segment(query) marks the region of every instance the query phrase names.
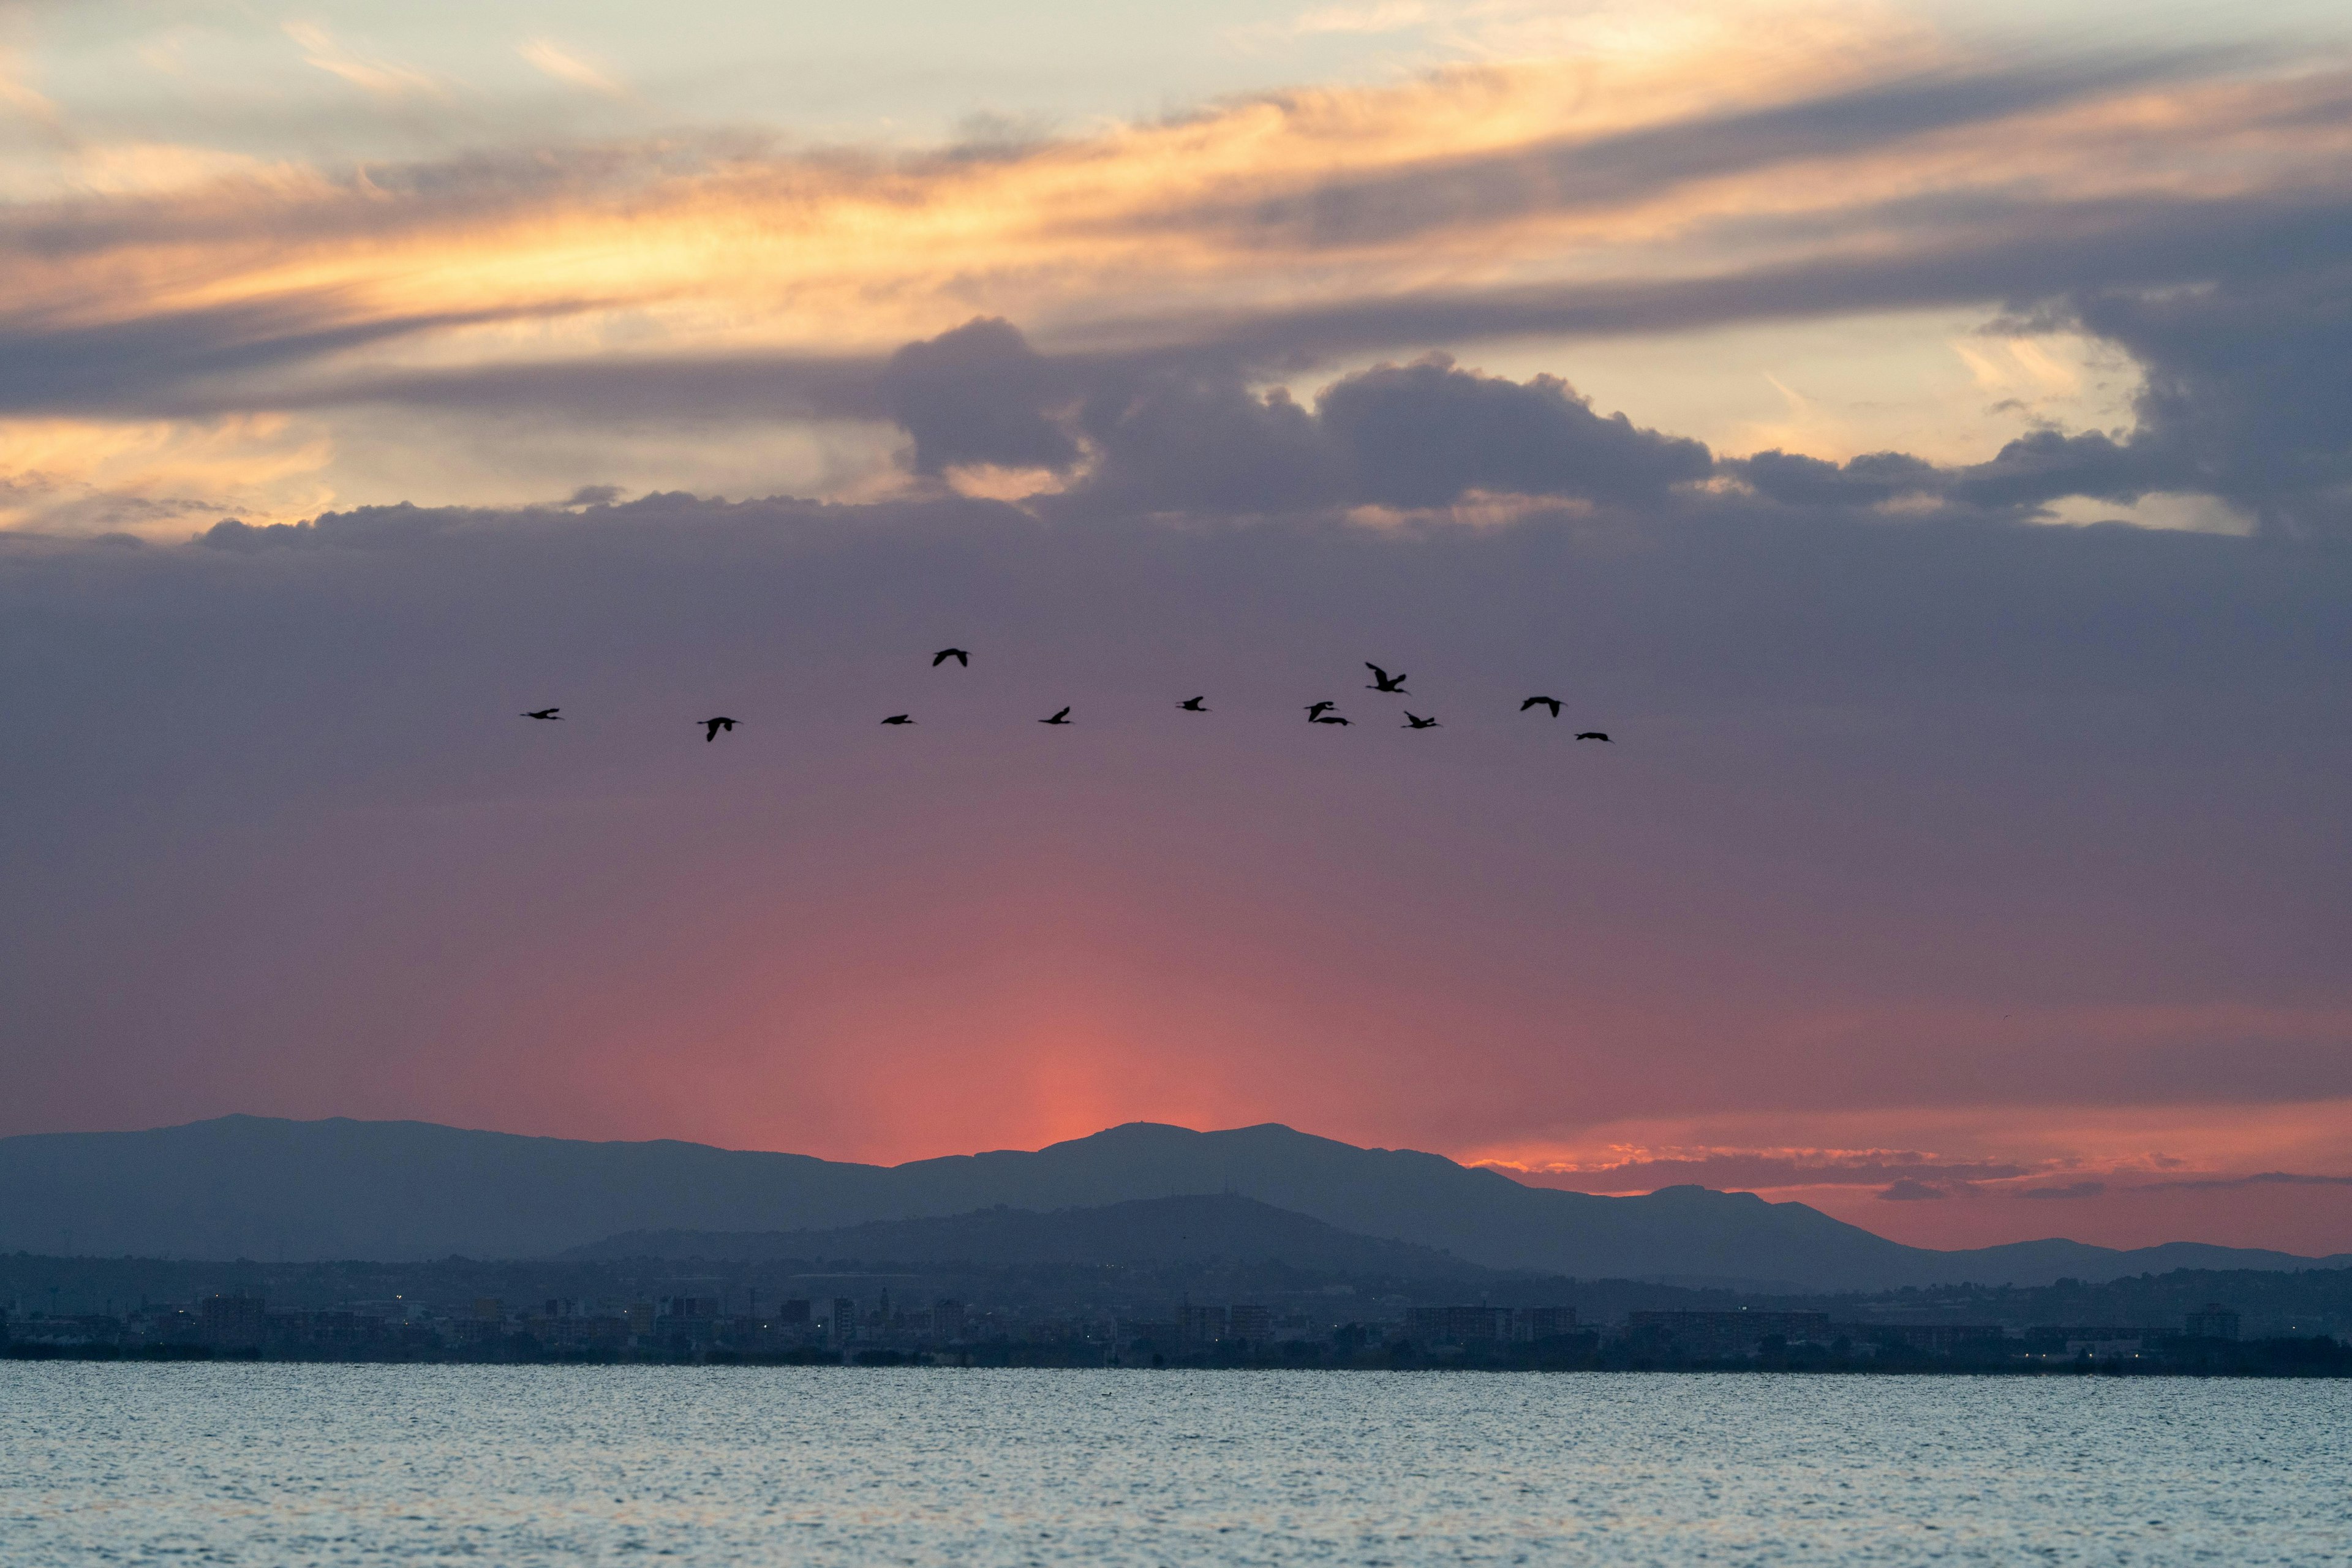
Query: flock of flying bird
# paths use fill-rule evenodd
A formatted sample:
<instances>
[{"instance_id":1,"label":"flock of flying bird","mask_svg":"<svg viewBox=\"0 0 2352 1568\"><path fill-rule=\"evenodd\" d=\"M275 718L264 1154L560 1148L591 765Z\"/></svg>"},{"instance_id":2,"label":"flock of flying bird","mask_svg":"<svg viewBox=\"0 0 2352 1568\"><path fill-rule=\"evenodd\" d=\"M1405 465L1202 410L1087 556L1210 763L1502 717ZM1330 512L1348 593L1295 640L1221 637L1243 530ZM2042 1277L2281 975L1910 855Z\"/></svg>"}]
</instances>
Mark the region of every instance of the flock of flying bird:
<instances>
[{"instance_id":1,"label":"flock of flying bird","mask_svg":"<svg viewBox=\"0 0 2352 1568\"><path fill-rule=\"evenodd\" d=\"M1374 679L1365 689L1393 695L1407 695L1404 671L1392 675L1378 665L1365 661ZM1336 702L1319 700L1305 708L1309 723L1349 727L1353 721L1336 711ZM730 716L716 716L695 721L706 729L706 742L714 742L722 731L731 731L740 721ZM1522 713L1542 706L1557 721L1564 706L1559 699L1539 695L1526 698L1517 710ZM968 669L971 657L968 649L951 647L937 651L929 661L934 669L952 658ZM1417 731L1441 727L1438 720L1402 710L1406 722L1401 727ZM1072 708L1067 705L1036 722L1058 727L1071 723ZM532 721L553 721L562 719L559 705L520 714ZM1182 711L1206 713L1205 696L1194 696L1175 705ZM908 713L898 713L881 719L882 725L902 726L917 722ZM1611 735L1598 731L1577 731L1575 740L1611 742Z\"/></svg>"}]
</instances>

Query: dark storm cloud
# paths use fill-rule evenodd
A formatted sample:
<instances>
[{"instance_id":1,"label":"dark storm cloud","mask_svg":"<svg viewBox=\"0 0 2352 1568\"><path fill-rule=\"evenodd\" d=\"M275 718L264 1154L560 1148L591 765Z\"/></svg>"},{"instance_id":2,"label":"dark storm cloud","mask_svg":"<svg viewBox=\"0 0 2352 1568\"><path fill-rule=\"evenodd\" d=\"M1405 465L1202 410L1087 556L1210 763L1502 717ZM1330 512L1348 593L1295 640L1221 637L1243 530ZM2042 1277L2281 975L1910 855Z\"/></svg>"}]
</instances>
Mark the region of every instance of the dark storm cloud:
<instances>
[{"instance_id":1,"label":"dark storm cloud","mask_svg":"<svg viewBox=\"0 0 2352 1568\"><path fill-rule=\"evenodd\" d=\"M1343 379L1324 391L1317 404L1319 421L1345 455L1357 499L1403 507L1436 507L1473 489L1627 501L1654 499L1673 484L1707 478L1713 462L1704 444L1636 427L1622 414L1601 417L1560 379L1540 374L1523 384L1466 372L1440 355L1402 366L1384 365Z\"/></svg>"},{"instance_id":2,"label":"dark storm cloud","mask_svg":"<svg viewBox=\"0 0 2352 1568\"><path fill-rule=\"evenodd\" d=\"M2269 531L2341 533L2352 529L2352 254L2338 249L2251 260L2243 274L2161 289L2072 289L2012 324L2022 330L2057 326L2077 329L2115 343L2131 355L2144 374L2133 430L2120 440L2103 433L2036 432L2010 443L1989 462L1938 470L1896 454L1870 454L1840 466L1775 451L1754 455L1733 468L1762 495L1801 505L1873 505L1899 494L1936 495L1959 505L1999 510L2028 509L2070 495L2126 503L2156 490L2218 495L2242 507Z\"/></svg>"},{"instance_id":3,"label":"dark storm cloud","mask_svg":"<svg viewBox=\"0 0 2352 1568\"><path fill-rule=\"evenodd\" d=\"M1756 491L1772 500L1800 507L1872 507L1904 495L1938 492L1945 484L1944 471L1924 460L1897 451L1866 454L1842 464L1776 449L1755 453L1734 467Z\"/></svg>"},{"instance_id":4,"label":"dark storm cloud","mask_svg":"<svg viewBox=\"0 0 2352 1568\"><path fill-rule=\"evenodd\" d=\"M1077 421L1100 458L1080 486L1051 503L1060 510L1252 512L1310 510L1333 505L1348 487L1332 444L1316 416L1278 389L1259 396L1237 366L1213 364L1138 370L1115 365L1098 378L1081 406Z\"/></svg>"},{"instance_id":5,"label":"dark storm cloud","mask_svg":"<svg viewBox=\"0 0 2352 1568\"><path fill-rule=\"evenodd\" d=\"M1089 398L1080 419L1101 458L1081 485L1055 504L1088 510L1286 511L1360 504L1412 509L1445 506L1474 491L1621 501L1656 499L1675 483L1706 478L1713 462L1704 445L1634 426L1621 415L1602 417L1558 379L1542 375L1524 384L1465 371L1442 355L1406 365L1381 365L1325 387L1309 411L1278 390L1260 397L1234 373L1170 372L1116 385Z\"/></svg>"},{"instance_id":6,"label":"dark storm cloud","mask_svg":"<svg viewBox=\"0 0 2352 1568\"><path fill-rule=\"evenodd\" d=\"M1600 416L1561 380L1539 375L1524 384L1462 370L1443 354L1349 374L1324 388L1310 410L1278 389L1259 395L1234 364L1042 361L1009 322L978 320L942 337L909 346L892 360L887 384L901 424L915 437L915 469L929 475L959 463L1068 470L1080 460L1079 433L1094 459L1077 486L1039 504L1061 512L1289 512L1366 504L1408 509L1444 507L1475 491L1629 502L1656 499L1676 483L1707 478L1713 460L1703 444L1634 426L1622 415Z\"/></svg>"},{"instance_id":7,"label":"dark storm cloud","mask_svg":"<svg viewBox=\"0 0 2352 1568\"><path fill-rule=\"evenodd\" d=\"M2147 461L2168 468L2181 485L2240 500L2273 528L2338 531L2352 528L2352 246L2310 256L2304 267L2283 264L2248 276L2222 277L2201 286L2163 290L2088 289L2071 295L2063 307L2084 330L2121 345L2147 373L2130 449Z\"/></svg>"},{"instance_id":8,"label":"dark storm cloud","mask_svg":"<svg viewBox=\"0 0 2352 1568\"><path fill-rule=\"evenodd\" d=\"M1067 469L1078 458L1077 445L1049 416L1049 406L1058 400L1050 369L1010 322L999 319L978 319L934 339L908 344L893 354L883 374L883 389L895 419L913 438L913 467L918 473L936 476L950 466L981 463L1021 468Z\"/></svg>"},{"instance_id":9,"label":"dark storm cloud","mask_svg":"<svg viewBox=\"0 0 2352 1568\"><path fill-rule=\"evenodd\" d=\"M2029 512L2055 499L2079 495L2126 504L2155 489L2195 488L2187 465L2155 443L2121 443L2098 432L2070 436L2044 429L2011 441L1991 459L1973 466L1939 467L1897 451L1865 454L1841 464L1773 449L1726 463L1725 468L1769 500L1802 507L1874 507L1899 498L1917 496L1938 498L1961 507L2000 513Z\"/></svg>"}]
</instances>

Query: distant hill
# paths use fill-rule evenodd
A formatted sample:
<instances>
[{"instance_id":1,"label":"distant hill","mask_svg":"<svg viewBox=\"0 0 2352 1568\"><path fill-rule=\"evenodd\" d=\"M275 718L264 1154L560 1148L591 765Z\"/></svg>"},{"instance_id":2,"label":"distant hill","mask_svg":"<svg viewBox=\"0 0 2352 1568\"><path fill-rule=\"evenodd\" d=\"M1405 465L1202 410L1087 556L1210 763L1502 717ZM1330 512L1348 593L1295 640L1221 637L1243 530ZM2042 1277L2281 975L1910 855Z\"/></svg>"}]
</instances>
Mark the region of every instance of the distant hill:
<instances>
[{"instance_id":1,"label":"distant hill","mask_svg":"<svg viewBox=\"0 0 2352 1568\"><path fill-rule=\"evenodd\" d=\"M962 1215L997 1205L1042 1211L1230 1192L1365 1237L1442 1249L1480 1266L1573 1275L1820 1290L1962 1282L2038 1284L2068 1276L2090 1281L2175 1268L2296 1268L2352 1261L2186 1244L2126 1252L2055 1240L1948 1253L1906 1247L1801 1205L1687 1186L1622 1199L1536 1188L1430 1153L1358 1148L1274 1124L1208 1132L1137 1122L1039 1150L947 1157L885 1167L671 1142L593 1142L453 1129L420 1122L299 1121L236 1116L150 1131L27 1135L0 1140L0 1249L100 1255L278 1258L543 1258L627 1231L786 1232Z\"/></svg>"},{"instance_id":2,"label":"distant hill","mask_svg":"<svg viewBox=\"0 0 2352 1568\"><path fill-rule=\"evenodd\" d=\"M1494 1272L1438 1249L1352 1234L1307 1216L1228 1194L1141 1199L1096 1207L1037 1211L1003 1207L939 1217L883 1221L831 1229L749 1233L674 1230L630 1232L560 1254L562 1260L608 1260L633 1258L717 1260L796 1259L864 1263L1016 1265L1065 1263L1179 1264L1267 1261L1334 1273L1416 1279L1468 1279Z\"/></svg>"}]
</instances>

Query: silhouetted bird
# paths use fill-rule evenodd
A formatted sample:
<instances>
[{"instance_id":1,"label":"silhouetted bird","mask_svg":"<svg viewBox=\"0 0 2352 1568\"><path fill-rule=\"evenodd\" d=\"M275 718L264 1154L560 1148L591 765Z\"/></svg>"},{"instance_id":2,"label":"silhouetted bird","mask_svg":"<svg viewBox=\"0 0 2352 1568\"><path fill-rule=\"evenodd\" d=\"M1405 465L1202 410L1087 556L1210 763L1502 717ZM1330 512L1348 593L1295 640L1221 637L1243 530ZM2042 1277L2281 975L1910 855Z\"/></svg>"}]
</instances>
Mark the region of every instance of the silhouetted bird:
<instances>
[{"instance_id":1,"label":"silhouetted bird","mask_svg":"<svg viewBox=\"0 0 2352 1568\"><path fill-rule=\"evenodd\" d=\"M719 716L698 721L706 727L706 742L712 742L722 730L730 731L735 727L738 721L730 717Z\"/></svg>"},{"instance_id":2,"label":"silhouetted bird","mask_svg":"<svg viewBox=\"0 0 2352 1568\"><path fill-rule=\"evenodd\" d=\"M940 650L934 654L931 662L932 668L936 668L950 658L954 658L964 668L969 667L970 654L968 650L958 647L949 647Z\"/></svg>"},{"instance_id":3,"label":"silhouetted bird","mask_svg":"<svg viewBox=\"0 0 2352 1568\"><path fill-rule=\"evenodd\" d=\"M1585 731L1577 733L1575 739L1579 741L1590 740L1613 743L1607 733L1599 731Z\"/></svg>"},{"instance_id":4,"label":"silhouetted bird","mask_svg":"<svg viewBox=\"0 0 2352 1568\"><path fill-rule=\"evenodd\" d=\"M561 721L560 707L551 707L546 709L526 712L519 716L538 721Z\"/></svg>"},{"instance_id":5,"label":"silhouetted bird","mask_svg":"<svg viewBox=\"0 0 2352 1568\"><path fill-rule=\"evenodd\" d=\"M1366 689L1386 693L1407 694L1402 683L1408 677L1402 671L1392 677L1380 667L1366 660L1366 667L1375 677L1375 682Z\"/></svg>"},{"instance_id":6,"label":"silhouetted bird","mask_svg":"<svg viewBox=\"0 0 2352 1568\"><path fill-rule=\"evenodd\" d=\"M1433 727L1439 727L1439 721L1433 717L1424 718L1412 714L1409 710L1405 710L1406 727L1415 730L1422 730Z\"/></svg>"},{"instance_id":7,"label":"silhouetted bird","mask_svg":"<svg viewBox=\"0 0 2352 1568\"><path fill-rule=\"evenodd\" d=\"M885 725L909 725L915 722L909 715L902 713L887 717L879 722Z\"/></svg>"},{"instance_id":8,"label":"silhouetted bird","mask_svg":"<svg viewBox=\"0 0 2352 1568\"><path fill-rule=\"evenodd\" d=\"M1066 725L1071 721L1068 717L1071 709L1066 706L1051 717L1041 719L1038 722L1050 725Z\"/></svg>"},{"instance_id":9,"label":"silhouetted bird","mask_svg":"<svg viewBox=\"0 0 2352 1568\"><path fill-rule=\"evenodd\" d=\"M1203 712L1210 711L1204 708L1204 697L1197 696L1178 704L1181 710L1195 712Z\"/></svg>"},{"instance_id":10,"label":"silhouetted bird","mask_svg":"<svg viewBox=\"0 0 2352 1568\"><path fill-rule=\"evenodd\" d=\"M1519 711L1524 712L1539 705L1549 708L1551 717L1557 719L1560 714L1562 704L1560 700L1544 696L1536 696L1524 700Z\"/></svg>"},{"instance_id":11,"label":"silhouetted bird","mask_svg":"<svg viewBox=\"0 0 2352 1568\"><path fill-rule=\"evenodd\" d=\"M1323 714L1336 706L1335 702L1327 700L1316 702L1307 706L1306 710L1310 721L1319 721Z\"/></svg>"},{"instance_id":12,"label":"silhouetted bird","mask_svg":"<svg viewBox=\"0 0 2352 1568\"><path fill-rule=\"evenodd\" d=\"M1316 723L1346 726L1351 722L1349 719L1334 714L1318 716L1312 721Z\"/></svg>"}]
</instances>

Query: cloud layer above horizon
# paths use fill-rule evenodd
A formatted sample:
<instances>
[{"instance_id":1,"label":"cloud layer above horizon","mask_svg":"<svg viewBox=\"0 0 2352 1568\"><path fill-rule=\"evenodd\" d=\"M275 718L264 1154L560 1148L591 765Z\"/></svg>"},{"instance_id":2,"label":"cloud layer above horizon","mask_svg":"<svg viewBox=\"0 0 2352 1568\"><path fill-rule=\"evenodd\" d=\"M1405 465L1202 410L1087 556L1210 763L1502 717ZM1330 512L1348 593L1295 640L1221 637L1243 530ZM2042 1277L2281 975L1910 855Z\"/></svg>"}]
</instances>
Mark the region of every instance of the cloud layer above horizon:
<instances>
[{"instance_id":1,"label":"cloud layer above horizon","mask_svg":"<svg viewBox=\"0 0 2352 1568\"><path fill-rule=\"evenodd\" d=\"M2343 826L2352 797L2352 39L2308 26L1963 34L1943 14L1863 5L1431 5L1137 13L1162 61L1023 12L997 53L913 2L817 29L807 47L896 58L816 120L761 115L742 65L635 33L626 6L463 17L352 2L293 18L129 6L0 8L0 716L12 833L0 846L5 1132L254 1111L386 1115L895 1159L1076 1134L1114 1121L1258 1121L1444 1152L1592 1192L1697 1181L1798 1196L1908 1240L2237 1238L2322 1252L2352 1247L2352 927ZM952 133L894 117L964 79L989 84ZM1419 733L1363 682L1363 659L1410 671ZM1190 97L1143 116L1097 101L1107 79ZM717 3L746 61L766 46L751 11ZM1328 697L1358 722L1310 731L1298 709ZM969 673L924 665L948 641L977 650ZM1568 700L1561 722L1517 711L1531 691Z\"/></svg>"},{"instance_id":2,"label":"cloud layer above horizon","mask_svg":"<svg viewBox=\"0 0 2352 1568\"><path fill-rule=\"evenodd\" d=\"M2352 38L2179 39L2148 26L2093 48L1967 37L1870 5L1720 5L1659 25L1636 8L1472 7L1371 79L1213 99L1160 118L1016 134L1000 116L946 143L836 141L754 121L641 123L648 103L558 38L521 37L509 60L566 106L424 68L317 20L241 32L228 13L166 25L141 6L22 10L0 127L0 520L48 531L180 534L224 516L283 522L349 504L543 502L585 486L867 499L915 472L999 496L1054 476L950 468L908 442L886 384L895 353L977 320L1003 319L1023 334L1038 393L1091 401L1174 378L1302 401L1339 377L1436 353L1520 382L1552 369L1640 425L1709 444L1723 484L1881 508L1949 497L2076 521L2103 516L2306 532L2342 531L2352 481L2340 418L2352 243ZM187 73L205 50L268 102L303 80L329 97L272 132ZM157 89L142 115L121 106L124 71ZM1354 36L1318 11L1286 37ZM1045 469L1097 456L1087 427ZM1930 470L1999 468L1956 492ZM390 26L391 12L354 2L352 25ZM1409 8L1429 33L1447 7Z\"/></svg>"}]
</instances>

